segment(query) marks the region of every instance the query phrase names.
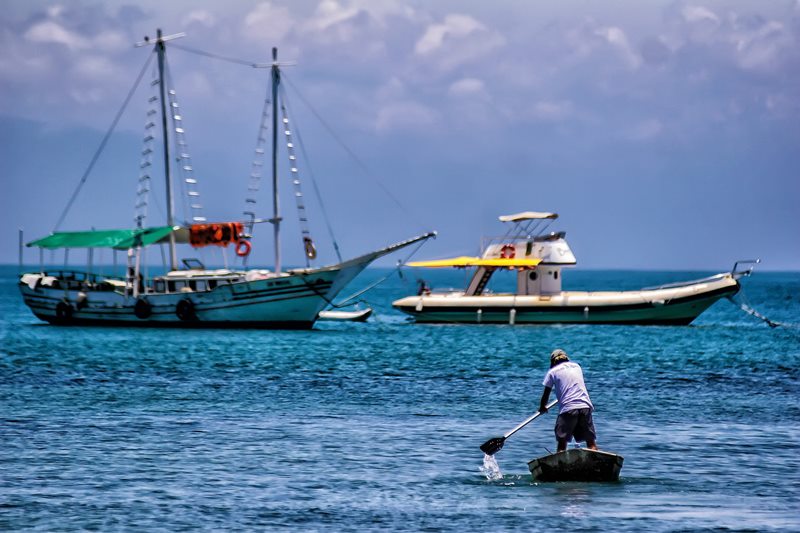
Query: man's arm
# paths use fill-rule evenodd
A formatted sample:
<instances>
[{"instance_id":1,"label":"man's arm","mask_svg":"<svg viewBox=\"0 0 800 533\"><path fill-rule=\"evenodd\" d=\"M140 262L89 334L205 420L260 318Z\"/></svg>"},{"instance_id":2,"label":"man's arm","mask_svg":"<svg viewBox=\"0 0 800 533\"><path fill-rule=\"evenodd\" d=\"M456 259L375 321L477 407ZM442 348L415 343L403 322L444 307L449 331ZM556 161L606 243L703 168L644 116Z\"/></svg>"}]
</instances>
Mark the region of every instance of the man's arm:
<instances>
[{"instance_id":1,"label":"man's arm","mask_svg":"<svg viewBox=\"0 0 800 533\"><path fill-rule=\"evenodd\" d=\"M548 412L547 404L549 399L550 394L552 389L549 387L545 387L540 401L539 413L544 413Z\"/></svg>"}]
</instances>

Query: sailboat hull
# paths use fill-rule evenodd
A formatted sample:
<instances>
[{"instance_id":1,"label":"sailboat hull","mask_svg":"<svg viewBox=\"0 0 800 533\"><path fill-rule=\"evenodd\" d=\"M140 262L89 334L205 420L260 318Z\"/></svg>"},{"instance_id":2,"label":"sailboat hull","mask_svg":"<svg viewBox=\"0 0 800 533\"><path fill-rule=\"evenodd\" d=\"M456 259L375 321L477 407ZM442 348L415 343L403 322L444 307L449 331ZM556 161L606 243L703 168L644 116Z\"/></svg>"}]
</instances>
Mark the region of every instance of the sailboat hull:
<instances>
[{"instance_id":1,"label":"sailboat hull","mask_svg":"<svg viewBox=\"0 0 800 533\"><path fill-rule=\"evenodd\" d=\"M170 274L163 278L170 283L182 282L182 288L176 292L155 292L148 290L137 298L131 295L132 288L121 281L113 282L100 276L35 273L22 275L19 285L24 301L38 318L52 324L104 326L209 328L215 327L305 329L312 327L322 310L331 304L340 291L375 259L432 237L435 233L427 233L335 265L313 269L296 269L276 275L263 276L259 279L249 279L245 272L219 274L187 271ZM201 287L197 280L205 280L204 287L210 286L209 281L214 281L212 290L193 290Z\"/></svg>"},{"instance_id":2,"label":"sailboat hull","mask_svg":"<svg viewBox=\"0 0 800 533\"><path fill-rule=\"evenodd\" d=\"M416 322L441 323L543 324L554 323L657 325L688 325L700 314L721 298L735 294L739 289L739 284L730 274L722 274L709 281L687 284L683 286L648 290L608 292L563 292L548 296L535 296L494 294L477 296L466 296L462 293L438 294L406 297L393 303L394 307L414 317Z\"/></svg>"},{"instance_id":3,"label":"sailboat hull","mask_svg":"<svg viewBox=\"0 0 800 533\"><path fill-rule=\"evenodd\" d=\"M120 292L67 290L55 288L39 287L32 288L26 284L19 284L25 302L37 317L52 324L69 325L149 326L154 327L273 327L299 329L312 327L320 311L326 307L333 296L332 289L342 271L333 269L301 275L292 275L271 279L237 282L218 286L212 291L157 294L152 293L135 298ZM136 305L139 300L146 302L148 310L137 315Z\"/></svg>"}]
</instances>

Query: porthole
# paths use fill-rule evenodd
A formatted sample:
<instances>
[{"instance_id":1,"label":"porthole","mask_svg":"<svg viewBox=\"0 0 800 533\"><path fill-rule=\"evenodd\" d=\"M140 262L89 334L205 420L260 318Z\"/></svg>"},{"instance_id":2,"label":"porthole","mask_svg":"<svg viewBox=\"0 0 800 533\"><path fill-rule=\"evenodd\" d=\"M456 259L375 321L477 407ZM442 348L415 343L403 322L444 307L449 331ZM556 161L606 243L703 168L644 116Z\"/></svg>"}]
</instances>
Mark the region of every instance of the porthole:
<instances>
[{"instance_id":1,"label":"porthole","mask_svg":"<svg viewBox=\"0 0 800 533\"><path fill-rule=\"evenodd\" d=\"M531 271L529 274L529 278L531 281L535 281L537 278L538 277L536 272L535 271Z\"/></svg>"}]
</instances>

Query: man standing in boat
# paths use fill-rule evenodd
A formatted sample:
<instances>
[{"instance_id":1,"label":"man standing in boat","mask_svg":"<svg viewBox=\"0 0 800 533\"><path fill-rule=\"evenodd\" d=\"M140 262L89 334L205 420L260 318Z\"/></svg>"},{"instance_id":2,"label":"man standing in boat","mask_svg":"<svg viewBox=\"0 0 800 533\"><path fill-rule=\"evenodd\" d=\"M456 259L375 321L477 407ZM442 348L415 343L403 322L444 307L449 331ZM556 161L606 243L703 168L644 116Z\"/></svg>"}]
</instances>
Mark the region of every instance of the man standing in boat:
<instances>
[{"instance_id":1,"label":"man standing in boat","mask_svg":"<svg viewBox=\"0 0 800 533\"><path fill-rule=\"evenodd\" d=\"M558 452L565 451L570 440L574 437L577 442L585 441L589 449L597 450L595 429L592 418L593 405L585 385L582 371L580 365L570 361L565 351L557 348L550 355L550 368L543 381L544 390L542 395L539 410L542 413L548 412L547 405L551 391L555 388L555 393L560 405L560 410L555 426L555 433Z\"/></svg>"}]
</instances>

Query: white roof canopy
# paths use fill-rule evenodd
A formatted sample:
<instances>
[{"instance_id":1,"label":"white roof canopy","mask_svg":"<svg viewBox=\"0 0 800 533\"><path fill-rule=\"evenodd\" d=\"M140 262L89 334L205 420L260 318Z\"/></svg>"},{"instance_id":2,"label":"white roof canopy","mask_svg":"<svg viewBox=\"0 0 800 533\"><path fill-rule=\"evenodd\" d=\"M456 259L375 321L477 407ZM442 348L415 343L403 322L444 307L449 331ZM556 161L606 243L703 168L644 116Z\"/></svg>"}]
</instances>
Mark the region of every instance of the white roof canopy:
<instances>
[{"instance_id":1,"label":"white roof canopy","mask_svg":"<svg viewBox=\"0 0 800 533\"><path fill-rule=\"evenodd\" d=\"M558 214L554 213L528 211L511 215L504 215L499 217L500 222L517 222L525 220L544 219L554 219L558 218Z\"/></svg>"}]
</instances>

